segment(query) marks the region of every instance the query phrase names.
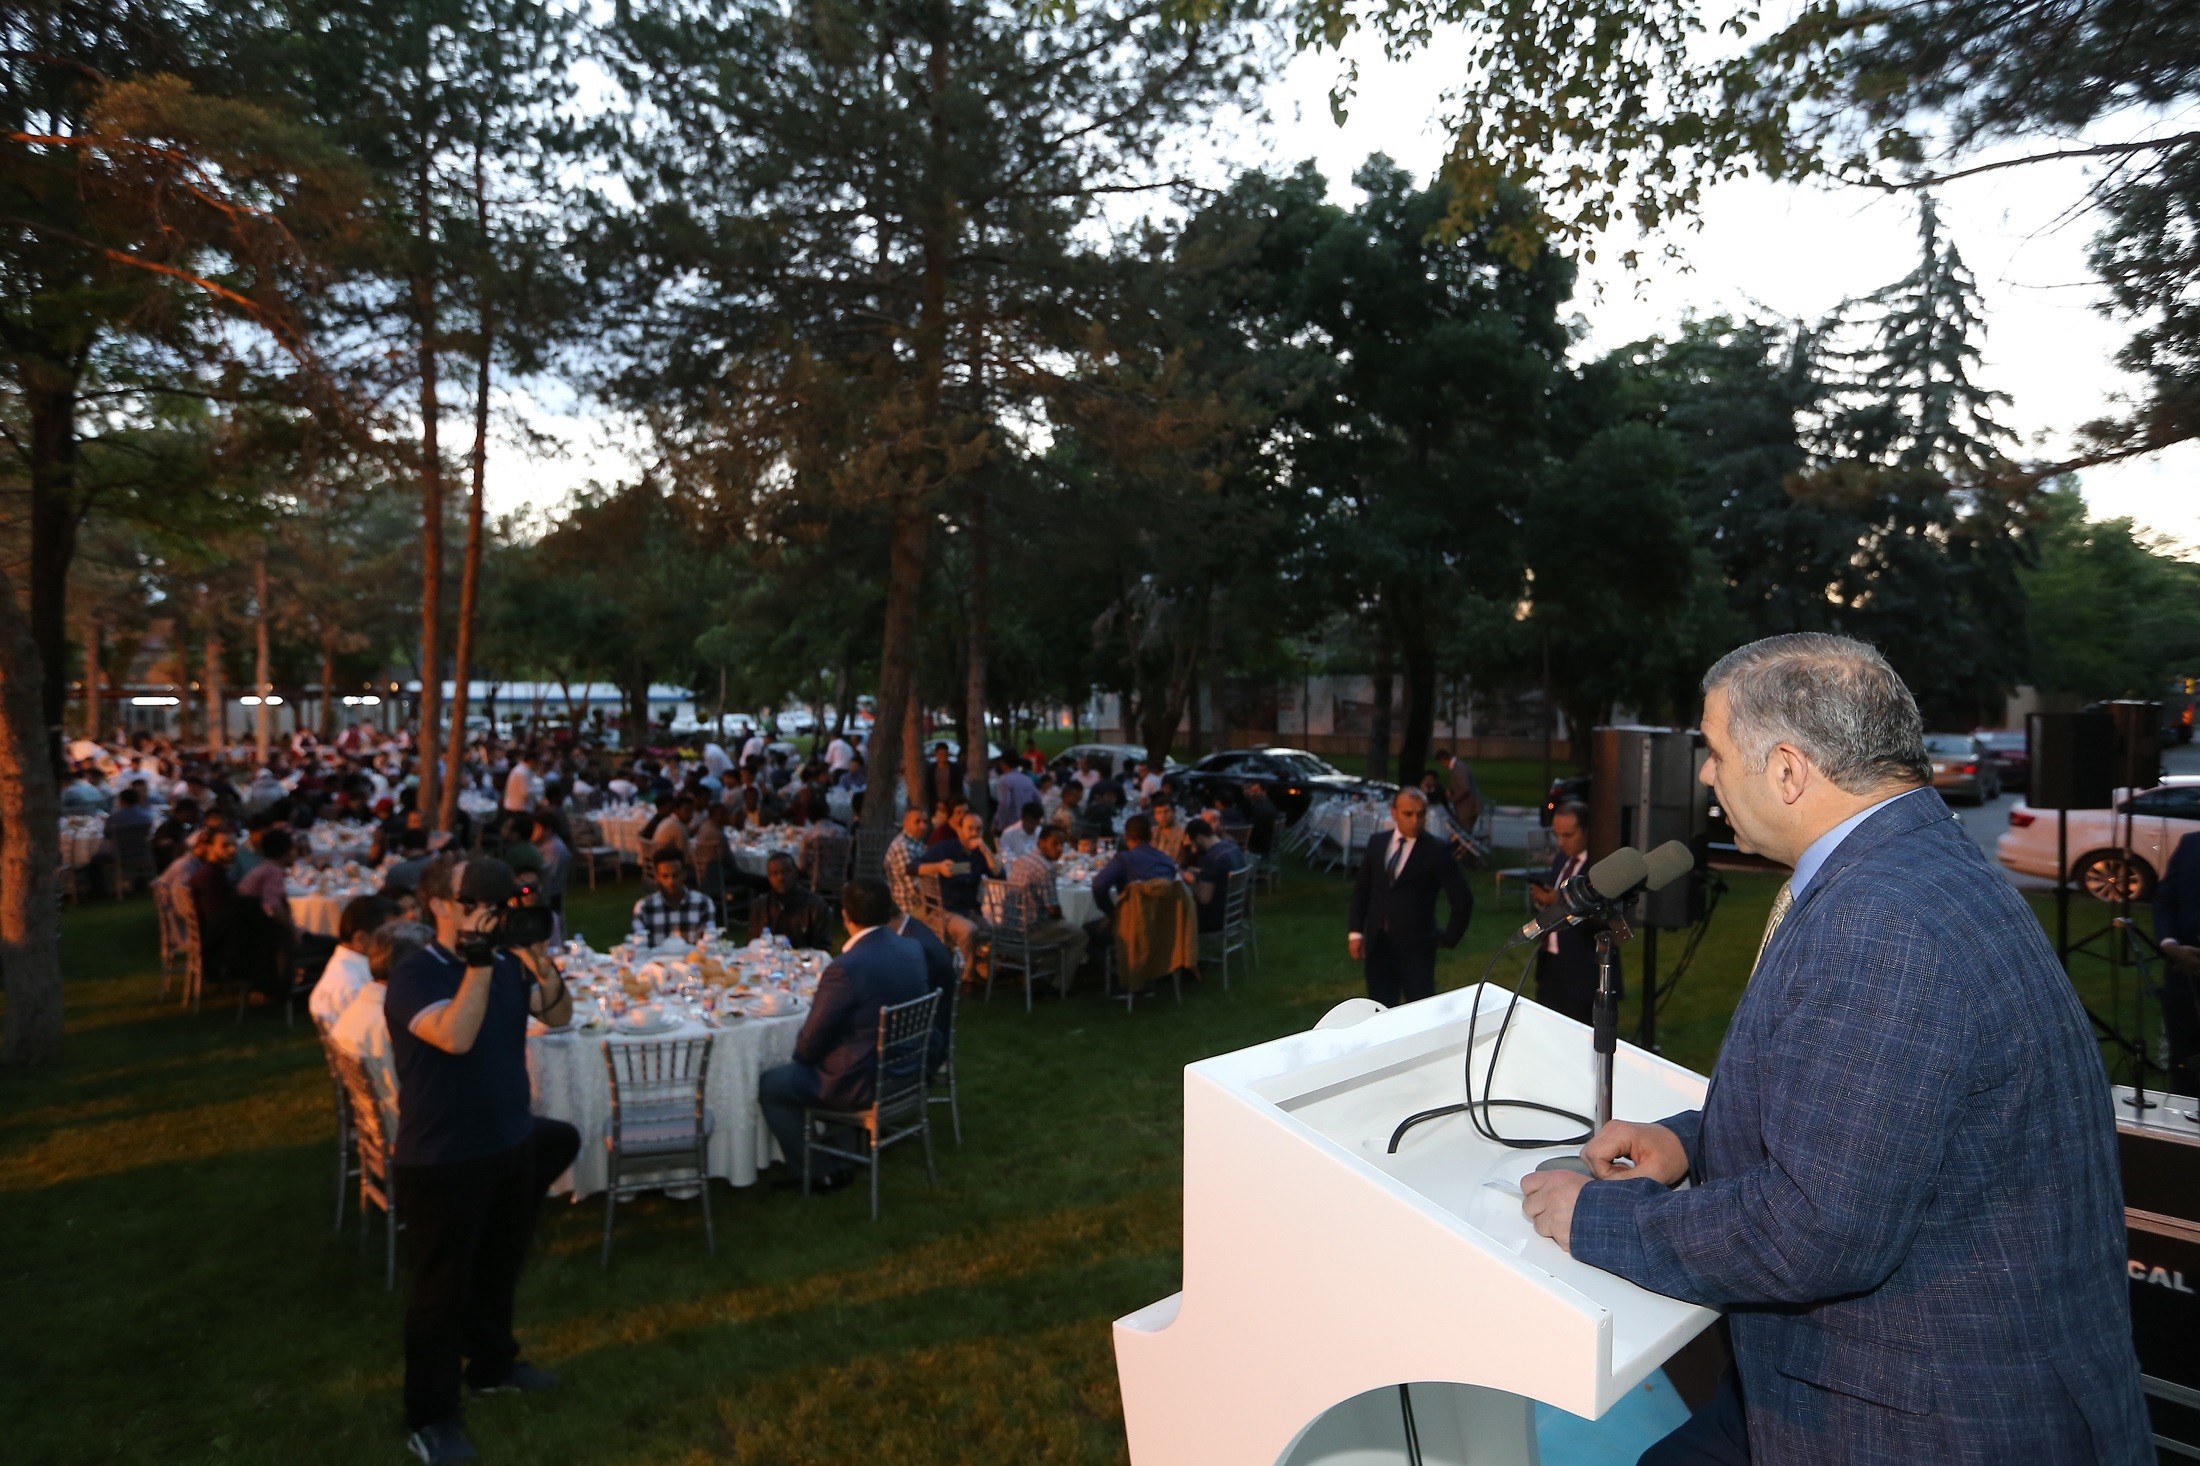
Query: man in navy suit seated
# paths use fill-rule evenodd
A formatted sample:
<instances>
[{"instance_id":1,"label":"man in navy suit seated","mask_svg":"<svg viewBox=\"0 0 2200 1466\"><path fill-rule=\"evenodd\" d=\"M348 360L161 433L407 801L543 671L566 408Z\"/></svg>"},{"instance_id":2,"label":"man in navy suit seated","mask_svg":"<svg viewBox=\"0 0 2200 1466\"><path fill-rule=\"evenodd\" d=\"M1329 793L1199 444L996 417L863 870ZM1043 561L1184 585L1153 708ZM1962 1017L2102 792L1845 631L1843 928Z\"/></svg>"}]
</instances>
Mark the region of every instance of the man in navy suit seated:
<instances>
[{"instance_id":1,"label":"man in navy suit seated","mask_svg":"<svg viewBox=\"0 0 2200 1466\"><path fill-rule=\"evenodd\" d=\"M2170 1089L2182 1095L2200 1094L2200 832L2184 836L2174 850L2153 896L2154 931L2165 959L2161 991L2164 1031L2170 1053Z\"/></svg>"},{"instance_id":2,"label":"man in navy suit seated","mask_svg":"<svg viewBox=\"0 0 2200 1466\"><path fill-rule=\"evenodd\" d=\"M869 877L851 880L842 892L841 914L849 935L838 956L822 973L809 1014L796 1041L794 1061L766 1070L759 1080L759 1104L790 1171L774 1185L782 1189L799 1187L807 1141L805 1107L850 1111L865 1109L874 1097L879 1010L923 996L928 991L924 954L917 944L889 928L897 912L883 883ZM812 1179L812 1191L836 1191L850 1182L851 1172L843 1167Z\"/></svg>"},{"instance_id":3,"label":"man in navy suit seated","mask_svg":"<svg viewBox=\"0 0 2200 1466\"><path fill-rule=\"evenodd\" d=\"M1598 1180L1556 1171L1526 1177L1523 1207L1537 1228L1581 1259L1662 1294L1727 1310L1735 1360L1714 1399L1641 1458L1645 1466L1756 1461L1781 1466L2152 1462L2152 1447L2130 1327L2123 1206L2107 1077L2086 1017L2035 916L1931 789L1920 718L1910 692L1874 648L1842 637L1798 633L1733 651L1704 680L1705 771L1741 847L1790 866L1700 1110L1650 1124L1613 1121L1582 1150Z\"/></svg>"}]
</instances>

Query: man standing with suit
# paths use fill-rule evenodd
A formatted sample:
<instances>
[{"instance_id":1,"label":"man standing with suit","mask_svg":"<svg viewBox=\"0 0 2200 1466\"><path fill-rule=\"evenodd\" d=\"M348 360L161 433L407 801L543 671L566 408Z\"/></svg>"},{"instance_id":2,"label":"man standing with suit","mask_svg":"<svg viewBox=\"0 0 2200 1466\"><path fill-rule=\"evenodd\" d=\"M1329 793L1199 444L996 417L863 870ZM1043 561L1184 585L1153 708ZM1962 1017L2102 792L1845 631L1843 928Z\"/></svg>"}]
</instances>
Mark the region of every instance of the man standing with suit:
<instances>
[{"instance_id":1,"label":"man standing with suit","mask_svg":"<svg viewBox=\"0 0 2200 1466\"><path fill-rule=\"evenodd\" d=\"M1537 1003L1584 1023L1590 1022L1599 979L1595 935L1583 924L1569 923L1553 929L1538 945L1535 972L1535 995ZM1538 910L1549 907L1565 882L1583 873L1587 863L1586 808L1577 802L1568 802L1553 812L1550 829L1557 848L1547 880L1530 886L1530 900ZM1615 983L1620 979L1620 952L1613 952Z\"/></svg>"},{"instance_id":2,"label":"man standing with suit","mask_svg":"<svg viewBox=\"0 0 2200 1466\"><path fill-rule=\"evenodd\" d=\"M1426 836L1427 799L1416 789L1401 789L1392 801L1393 829L1377 833L1367 846L1351 901L1348 949L1353 961L1364 961L1367 996L1389 1007L1433 995L1437 947L1456 948L1472 916L1472 894L1447 844ZM1440 932L1436 924L1436 903L1439 892L1449 900L1449 922Z\"/></svg>"},{"instance_id":3,"label":"man standing with suit","mask_svg":"<svg viewBox=\"0 0 2200 1466\"><path fill-rule=\"evenodd\" d=\"M810 1012L796 1040L794 1061L765 1071L758 1084L759 1105L787 1163L790 1173L774 1184L783 1190L799 1187L808 1137L803 1117L806 1106L853 1112L869 1106L875 1091L879 1010L923 996L928 990L925 955L917 943L889 929L897 913L882 881L857 877L842 892L841 913L849 935L838 956L822 973ZM812 1191L832 1192L848 1184L852 1174L844 1167L812 1180Z\"/></svg>"},{"instance_id":4,"label":"man standing with suit","mask_svg":"<svg viewBox=\"0 0 2200 1466\"><path fill-rule=\"evenodd\" d=\"M1909 691L1874 648L1841 637L1800 633L1753 643L1724 657L1704 679L1705 771L1741 847L1790 866L1701 1109L1652 1124L1613 1121L1582 1150L1597 1179L1554 1171L1525 1178L1523 1208L1538 1230L1583 1260L1666 1295L1727 1310L1735 1360L1712 1400L1641 1459L1645 1466L1752 1462L1815 1466L2034 1461L2134 1466L2154 1459L2129 1322L2124 1219L2108 1081L2086 1018L2034 915L1931 790L1920 717Z\"/></svg>"},{"instance_id":5,"label":"man standing with suit","mask_svg":"<svg viewBox=\"0 0 2200 1466\"><path fill-rule=\"evenodd\" d=\"M2154 931L2164 958L2162 989L2162 1019L2170 1056L2170 1087L2175 1094L2194 1095L2200 1088L2200 991L2200 833L2185 835L2174 850L2153 896Z\"/></svg>"}]
</instances>

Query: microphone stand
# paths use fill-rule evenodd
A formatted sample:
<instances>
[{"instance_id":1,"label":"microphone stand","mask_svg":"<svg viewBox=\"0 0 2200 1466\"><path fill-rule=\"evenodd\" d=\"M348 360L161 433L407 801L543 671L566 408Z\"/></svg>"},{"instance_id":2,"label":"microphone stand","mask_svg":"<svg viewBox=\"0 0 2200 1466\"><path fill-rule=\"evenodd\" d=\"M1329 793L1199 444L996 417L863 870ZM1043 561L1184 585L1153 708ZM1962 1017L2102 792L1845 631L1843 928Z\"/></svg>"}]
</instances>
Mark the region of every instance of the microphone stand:
<instances>
[{"instance_id":1,"label":"microphone stand","mask_svg":"<svg viewBox=\"0 0 2200 1466\"><path fill-rule=\"evenodd\" d=\"M1624 916L1616 912L1605 920L1595 939L1599 966L1599 981L1592 1011L1592 1026L1595 1075L1594 1126L1598 1132L1612 1120L1619 1003L1615 948L1633 935Z\"/></svg>"}]
</instances>

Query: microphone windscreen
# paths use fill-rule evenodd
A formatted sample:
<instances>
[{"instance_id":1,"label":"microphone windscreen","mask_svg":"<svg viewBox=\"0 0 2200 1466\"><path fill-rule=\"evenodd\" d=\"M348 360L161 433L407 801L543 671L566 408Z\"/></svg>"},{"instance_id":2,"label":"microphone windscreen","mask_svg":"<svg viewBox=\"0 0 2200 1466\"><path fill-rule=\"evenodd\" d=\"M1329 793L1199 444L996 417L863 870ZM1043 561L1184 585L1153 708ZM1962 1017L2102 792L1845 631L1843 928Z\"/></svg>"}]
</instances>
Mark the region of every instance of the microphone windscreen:
<instances>
[{"instance_id":1,"label":"microphone windscreen","mask_svg":"<svg viewBox=\"0 0 2200 1466\"><path fill-rule=\"evenodd\" d=\"M1690 872L1695 864L1694 855L1689 846L1682 841L1670 841L1650 852L1644 859L1648 871L1646 889L1655 892Z\"/></svg>"},{"instance_id":2,"label":"microphone windscreen","mask_svg":"<svg viewBox=\"0 0 2200 1466\"><path fill-rule=\"evenodd\" d=\"M1645 879L1647 868L1643 855L1632 847L1622 847L1587 869L1586 873L1591 887L1607 900L1616 900L1625 896Z\"/></svg>"}]
</instances>

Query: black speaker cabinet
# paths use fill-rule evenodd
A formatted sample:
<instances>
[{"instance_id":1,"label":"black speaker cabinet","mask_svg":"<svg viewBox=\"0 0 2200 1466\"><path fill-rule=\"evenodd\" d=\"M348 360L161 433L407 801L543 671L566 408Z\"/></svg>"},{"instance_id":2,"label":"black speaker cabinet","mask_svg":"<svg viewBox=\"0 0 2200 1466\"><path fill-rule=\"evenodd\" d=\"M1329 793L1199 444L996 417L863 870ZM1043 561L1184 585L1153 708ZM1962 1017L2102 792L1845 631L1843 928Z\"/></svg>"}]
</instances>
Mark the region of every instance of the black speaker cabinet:
<instances>
[{"instance_id":1,"label":"black speaker cabinet","mask_svg":"<svg viewBox=\"0 0 2200 1466\"><path fill-rule=\"evenodd\" d=\"M1593 776L1590 788L1590 855L1595 860L1626 844L1646 851L1676 839L1688 844L1695 854L1698 873L1708 869L1710 791L1698 778L1706 757L1700 734L1692 730L1625 726L1593 729ZM1643 925L1678 930L1692 925L1703 915L1704 881L1693 876L1642 897L1637 918Z\"/></svg>"},{"instance_id":2,"label":"black speaker cabinet","mask_svg":"<svg viewBox=\"0 0 2200 1466\"><path fill-rule=\"evenodd\" d=\"M2106 809L2112 805L2117 769L2115 720L2105 712L2033 713L2027 719L2030 772L2026 803L2037 809Z\"/></svg>"},{"instance_id":3,"label":"black speaker cabinet","mask_svg":"<svg viewBox=\"0 0 2200 1466\"><path fill-rule=\"evenodd\" d=\"M2126 1203L2129 1287L2133 1330L2156 1444L2162 1460L2200 1458L2200 1352L2193 1345L2200 1336L2200 1126L2184 1117L2193 1111L2194 1100L2154 1094L2158 1107L2138 1115L2122 1102L2131 1091L2119 1088L2116 1093L2120 1155Z\"/></svg>"},{"instance_id":4,"label":"black speaker cabinet","mask_svg":"<svg viewBox=\"0 0 2200 1466\"><path fill-rule=\"evenodd\" d=\"M2157 702L2123 700L2099 704L2088 710L2105 713L2112 719L2115 731L2112 765L2114 783L2120 787L2138 789L2150 788L2159 781L2161 770L2160 745L2161 704Z\"/></svg>"}]
</instances>

